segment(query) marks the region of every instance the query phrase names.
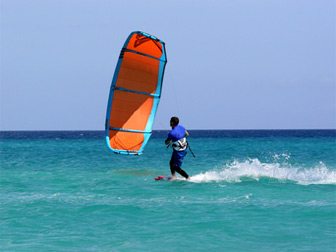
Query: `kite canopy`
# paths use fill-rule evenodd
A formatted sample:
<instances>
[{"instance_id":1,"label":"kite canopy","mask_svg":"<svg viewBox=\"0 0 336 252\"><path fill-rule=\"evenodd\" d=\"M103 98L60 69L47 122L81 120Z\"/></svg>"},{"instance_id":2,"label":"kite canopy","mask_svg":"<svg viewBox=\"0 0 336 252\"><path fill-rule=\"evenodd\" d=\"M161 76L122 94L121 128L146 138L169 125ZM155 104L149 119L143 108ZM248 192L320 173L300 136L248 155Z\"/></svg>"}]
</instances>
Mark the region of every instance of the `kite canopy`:
<instances>
[{"instance_id":1,"label":"kite canopy","mask_svg":"<svg viewBox=\"0 0 336 252\"><path fill-rule=\"evenodd\" d=\"M161 90L165 66L167 61L164 42L153 36L139 31L130 34L125 43L121 51L112 81L110 90L106 118L105 132L107 145L113 151L118 154L141 155L151 135L153 123L161 95Z\"/></svg>"}]
</instances>

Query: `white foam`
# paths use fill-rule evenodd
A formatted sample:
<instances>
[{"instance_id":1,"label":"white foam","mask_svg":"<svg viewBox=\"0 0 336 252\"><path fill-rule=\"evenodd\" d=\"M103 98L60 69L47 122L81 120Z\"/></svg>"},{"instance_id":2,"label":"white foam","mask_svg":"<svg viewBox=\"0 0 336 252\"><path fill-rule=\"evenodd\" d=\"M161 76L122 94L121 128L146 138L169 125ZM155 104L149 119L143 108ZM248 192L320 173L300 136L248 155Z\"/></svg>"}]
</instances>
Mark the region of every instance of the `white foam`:
<instances>
[{"instance_id":1,"label":"white foam","mask_svg":"<svg viewBox=\"0 0 336 252\"><path fill-rule=\"evenodd\" d=\"M308 169L291 167L289 164L283 167L278 163L263 163L256 159L249 159L243 162L234 161L234 162L227 164L219 170L214 170L192 176L191 181L199 183L204 182L217 182L221 181L232 182L240 182L243 177L251 178L257 180L263 177L287 181L288 180L293 181L299 184L307 185L312 184L336 184L336 171L328 169L322 161L315 167Z\"/></svg>"}]
</instances>

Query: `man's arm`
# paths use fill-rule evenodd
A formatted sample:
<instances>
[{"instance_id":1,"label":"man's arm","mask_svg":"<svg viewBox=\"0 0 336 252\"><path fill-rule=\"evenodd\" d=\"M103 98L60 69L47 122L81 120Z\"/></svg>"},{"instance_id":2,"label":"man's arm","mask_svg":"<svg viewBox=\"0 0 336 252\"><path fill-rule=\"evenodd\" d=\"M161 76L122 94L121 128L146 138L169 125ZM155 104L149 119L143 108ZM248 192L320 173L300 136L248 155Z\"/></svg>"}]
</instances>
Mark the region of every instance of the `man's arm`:
<instances>
[{"instance_id":1,"label":"man's arm","mask_svg":"<svg viewBox=\"0 0 336 252\"><path fill-rule=\"evenodd\" d=\"M171 143L172 139L172 137L170 133L169 132L167 139L165 141L166 146L167 145Z\"/></svg>"},{"instance_id":2,"label":"man's arm","mask_svg":"<svg viewBox=\"0 0 336 252\"><path fill-rule=\"evenodd\" d=\"M189 135L188 131L186 129L185 133L185 137L188 137Z\"/></svg>"}]
</instances>

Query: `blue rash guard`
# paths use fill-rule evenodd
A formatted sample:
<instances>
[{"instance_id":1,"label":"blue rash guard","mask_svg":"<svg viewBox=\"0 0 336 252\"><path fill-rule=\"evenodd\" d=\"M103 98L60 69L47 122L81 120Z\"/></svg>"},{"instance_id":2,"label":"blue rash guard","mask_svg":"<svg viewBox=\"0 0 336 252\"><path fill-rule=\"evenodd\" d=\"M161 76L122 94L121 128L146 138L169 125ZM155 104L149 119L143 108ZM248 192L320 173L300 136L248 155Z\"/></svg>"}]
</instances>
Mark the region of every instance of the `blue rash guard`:
<instances>
[{"instance_id":1,"label":"blue rash guard","mask_svg":"<svg viewBox=\"0 0 336 252\"><path fill-rule=\"evenodd\" d=\"M167 140L175 142L185 137L186 130L183 126L179 125L175 127L171 130L168 135ZM184 149L186 150L180 151L173 150L171 161L175 166L180 167L182 166L182 162L184 158L184 157L187 153L187 149Z\"/></svg>"}]
</instances>

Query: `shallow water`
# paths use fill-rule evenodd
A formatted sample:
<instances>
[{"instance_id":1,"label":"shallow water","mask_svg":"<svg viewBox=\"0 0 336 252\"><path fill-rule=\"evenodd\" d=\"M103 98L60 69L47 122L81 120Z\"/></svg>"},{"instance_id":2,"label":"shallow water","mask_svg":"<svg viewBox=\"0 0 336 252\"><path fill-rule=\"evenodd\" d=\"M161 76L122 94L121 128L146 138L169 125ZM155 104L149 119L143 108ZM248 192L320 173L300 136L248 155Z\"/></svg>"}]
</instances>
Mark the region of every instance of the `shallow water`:
<instances>
[{"instance_id":1,"label":"shallow water","mask_svg":"<svg viewBox=\"0 0 336 252\"><path fill-rule=\"evenodd\" d=\"M336 131L191 131L189 142L197 158L188 153L183 166L193 181L154 181L155 177L161 175L168 176L171 150L166 150L163 142L167 132L155 132L148 144L143 155L136 157L116 155L107 150L103 132L1 132L0 247L2 251L189 251L313 251L335 251L336 241Z\"/></svg>"}]
</instances>

